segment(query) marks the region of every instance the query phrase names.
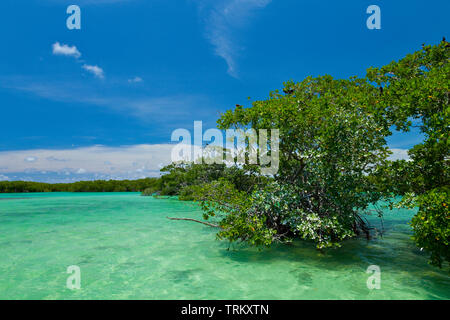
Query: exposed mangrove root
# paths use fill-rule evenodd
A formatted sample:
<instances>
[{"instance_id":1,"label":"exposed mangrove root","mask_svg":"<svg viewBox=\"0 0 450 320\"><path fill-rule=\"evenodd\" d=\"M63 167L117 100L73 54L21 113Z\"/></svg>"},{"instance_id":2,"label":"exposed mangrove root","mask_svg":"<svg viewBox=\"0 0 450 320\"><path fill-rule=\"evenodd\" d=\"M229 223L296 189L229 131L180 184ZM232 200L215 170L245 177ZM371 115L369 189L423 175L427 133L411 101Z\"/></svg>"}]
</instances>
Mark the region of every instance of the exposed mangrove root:
<instances>
[{"instance_id":1,"label":"exposed mangrove root","mask_svg":"<svg viewBox=\"0 0 450 320\"><path fill-rule=\"evenodd\" d=\"M194 219L188 218L176 218L166 217L170 220L177 220L190 221L200 223L208 226L218 228L222 228L218 225L217 225L210 223Z\"/></svg>"}]
</instances>

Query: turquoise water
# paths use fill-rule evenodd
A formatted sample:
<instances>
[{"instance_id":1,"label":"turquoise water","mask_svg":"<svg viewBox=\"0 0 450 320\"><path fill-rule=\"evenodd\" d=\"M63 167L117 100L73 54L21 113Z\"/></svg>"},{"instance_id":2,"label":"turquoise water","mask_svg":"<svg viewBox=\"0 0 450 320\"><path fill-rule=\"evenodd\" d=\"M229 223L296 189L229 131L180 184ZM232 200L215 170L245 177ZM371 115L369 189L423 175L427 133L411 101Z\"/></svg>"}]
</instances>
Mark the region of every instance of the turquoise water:
<instances>
[{"instance_id":1,"label":"turquoise water","mask_svg":"<svg viewBox=\"0 0 450 320\"><path fill-rule=\"evenodd\" d=\"M278 246L262 251L244 247L228 248L226 243L215 240L214 229L196 223L167 220L166 216L200 218L201 214L195 205L171 199L156 199L133 193L103 194L97 193L78 194L60 193L46 194L0 194L0 299L450 299L450 278L448 272L429 266L425 254L415 247L410 238L411 230L407 224L414 212L404 210L387 212L385 219L386 235L373 241L353 240L346 242L343 248L320 254L308 243L299 242L289 246ZM79 265L81 272L81 290L69 290L66 286L67 268L72 265ZM378 265L381 269L381 290L368 290L366 283L369 274L365 272L369 265Z\"/></svg>"}]
</instances>

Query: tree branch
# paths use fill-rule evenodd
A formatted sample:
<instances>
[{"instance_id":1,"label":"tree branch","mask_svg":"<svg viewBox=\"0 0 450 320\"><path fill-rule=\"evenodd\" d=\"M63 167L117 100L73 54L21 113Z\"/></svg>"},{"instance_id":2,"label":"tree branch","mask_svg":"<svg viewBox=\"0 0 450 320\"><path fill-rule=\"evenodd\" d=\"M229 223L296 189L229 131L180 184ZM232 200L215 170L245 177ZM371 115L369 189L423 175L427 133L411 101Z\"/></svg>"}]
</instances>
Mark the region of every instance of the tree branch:
<instances>
[{"instance_id":1,"label":"tree branch","mask_svg":"<svg viewBox=\"0 0 450 320\"><path fill-rule=\"evenodd\" d=\"M213 224L206 222L204 222L199 220L188 218L175 218L167 217L167 219L172 220L176 220L191 221L203 224L208 226L218 228L222 228L218 225Z\"/></svg>"}]
</instances>

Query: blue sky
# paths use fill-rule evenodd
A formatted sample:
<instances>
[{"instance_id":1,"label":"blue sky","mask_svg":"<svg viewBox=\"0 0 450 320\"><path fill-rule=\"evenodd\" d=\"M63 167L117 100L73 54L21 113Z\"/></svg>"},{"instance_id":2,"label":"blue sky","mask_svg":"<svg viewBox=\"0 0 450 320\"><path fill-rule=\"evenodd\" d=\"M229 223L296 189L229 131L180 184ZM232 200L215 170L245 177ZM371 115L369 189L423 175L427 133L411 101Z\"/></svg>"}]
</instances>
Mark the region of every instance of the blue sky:
<instances>
[{"instance_id":1,"label":"blue sky","mask_svg":"<svg viewBox=\"0 0 450 320\"><path fill-rule=\"evenodd\" d=\"M248 106L251 101L266 98L271 90L282 88L282 83L289 79L300 81L307 76L329 74L337 78L346 78L353 75L363 76L369 66L381 66L419 49L423 43L436 44L445 36L450 39L448 14L450 2L445 0L347 1L253 0L73 0L30 0L26 1L4 0L0 2L0 33L2 40L0 55L0 180L26 179L44 181L67 181L97 178L135 178L157 174L159 167L168 161L167 150L172 131L178 128L192 129L194 120L201 120L205 129L214 127L219 114L237 104ZM395 135L388 140L392 149L407 149L422 139L416 131L409 134ZM381 30L369 30L366 26L366 8L373 3L381 8ZM66 8L73 3L81 7L81 30L68 30Z\"/></svg>"}]
</instances>

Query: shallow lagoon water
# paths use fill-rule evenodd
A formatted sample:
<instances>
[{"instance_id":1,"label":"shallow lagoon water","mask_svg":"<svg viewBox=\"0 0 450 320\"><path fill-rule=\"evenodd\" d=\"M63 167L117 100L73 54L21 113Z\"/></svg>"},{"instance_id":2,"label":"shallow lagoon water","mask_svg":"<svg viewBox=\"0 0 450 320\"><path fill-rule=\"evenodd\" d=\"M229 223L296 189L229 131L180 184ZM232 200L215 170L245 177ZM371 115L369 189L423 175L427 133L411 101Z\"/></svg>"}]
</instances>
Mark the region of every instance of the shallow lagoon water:
<instances>
[{"instance_id":1,"label":"shallow lagoon water","mask_svg":"<svg viewBox=\"0 0 450 320\"><path fill-rule=\"evenodd\" d=\"M136 193L42 193L38 194L0 194L0 284L0 299L450 299L450 278L447 270L440 270L427 264L427 256L416 247L410 238L411 230L408 223L414 212L405 210L386 211L384 223L386 231L383 237L368 241L362 239L347 241L342 248L321 254L310 243L298 242L288 246L282 245L260 251L242 246L228 248L228 244L215 240L214 229L196 223L167 220L166 216L201 218L201 211L193 204L170 199L158 199L143 197ZM67 268L75 264L81 268L81 290L70 290L66 288ZM381 269L381 290L368 290L366 283L369 276L366 272L369 265L378 265ZM379 220L370 218L377 225Z\"/></svg>"}]
</instances>

